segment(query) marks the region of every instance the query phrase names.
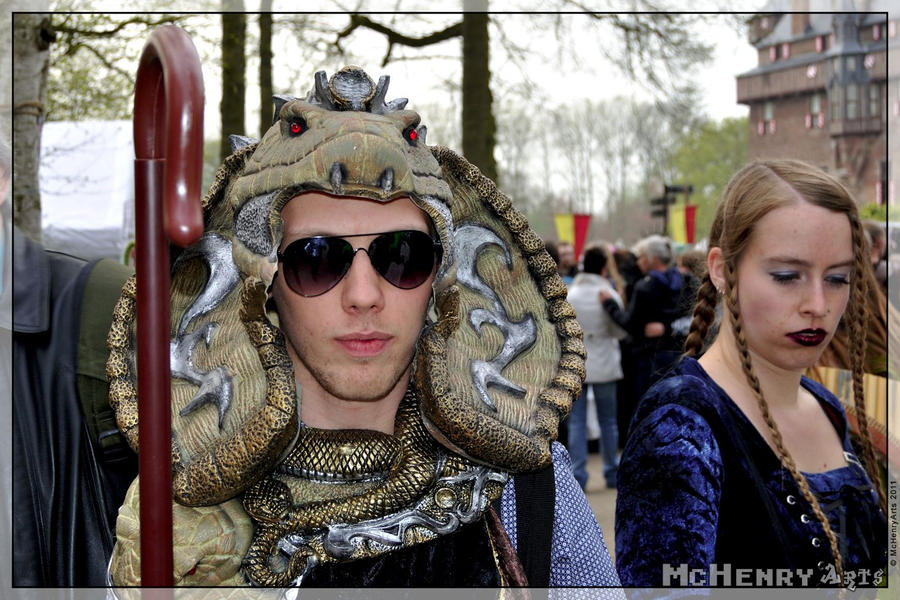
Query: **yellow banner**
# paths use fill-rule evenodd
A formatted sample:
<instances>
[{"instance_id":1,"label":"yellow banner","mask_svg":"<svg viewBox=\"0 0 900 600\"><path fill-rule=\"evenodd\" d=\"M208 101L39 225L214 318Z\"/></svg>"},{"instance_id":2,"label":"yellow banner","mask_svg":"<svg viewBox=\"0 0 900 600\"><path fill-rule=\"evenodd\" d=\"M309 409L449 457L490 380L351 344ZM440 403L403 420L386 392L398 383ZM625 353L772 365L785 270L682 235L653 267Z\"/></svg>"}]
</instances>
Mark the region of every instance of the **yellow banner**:
<instances>
[{"instance_id":1,"label":"yellow banner","mask_svg":"<svg viewBox=\"0 0 900 600\"><path fill-rule=\"evenodd\" d=\"M865 406L870 433L877 450L890 456L892 463L896 460L900 444L900 440L897 436L900 431L900 413L896 410L897 395L900 391L899 381L866 373L863 379ZM838 397L846 412L854 424L856 414L852 388L852 373L848 370L820 366L809 370L808 375L821 383Z\"/></svg>"},{"instance_id":2,"label":"yellow banner","mask_svg":"<svg viewBox=\"0 0 900 600\"><path fill-rule=\"evenodd\" d=\"M685 205L673 205L669 207L668 226L668 235L673 242L682 244L688 243L685 214Z\"/></svg>"},{"instance_id":3,"label":"yellow banner","mask_svg":"<svg viewBox=\"0 0 900 600\"><path fill-rule=\"evenodd\" d=\"M575 235L574 214L555 214L555 221L556 229L558 240L561 242L568 242L574 246L575 244Z\"/></svg>"}]
</instances>

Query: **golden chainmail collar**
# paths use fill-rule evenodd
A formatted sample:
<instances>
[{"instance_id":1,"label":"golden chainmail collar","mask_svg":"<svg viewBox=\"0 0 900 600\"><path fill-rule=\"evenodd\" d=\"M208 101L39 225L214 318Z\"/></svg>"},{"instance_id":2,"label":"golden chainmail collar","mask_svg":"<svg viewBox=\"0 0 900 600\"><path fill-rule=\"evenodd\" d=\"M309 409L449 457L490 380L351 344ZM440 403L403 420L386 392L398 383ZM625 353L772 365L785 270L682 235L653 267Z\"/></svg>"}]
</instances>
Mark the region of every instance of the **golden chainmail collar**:
<instances>
[{"instance_id":1,"label":"golden chainmail collar","mask_svg":"<svg viewBox=\"0 0 900 600\"><path fill-rule=\"evenodd\" d=\"M247 490L243 502L257 529L242 568L251 585L284 587L298 584L317 563L356 560L418 544L455 531L460 525L476 521L501 494L509 474L480 465L444 449L428 434L420 418L418 401L411 385L399 407L393 435L364 430L326 430L302 427L296 444L274 472Z\"/></svg>"}]
</instances>

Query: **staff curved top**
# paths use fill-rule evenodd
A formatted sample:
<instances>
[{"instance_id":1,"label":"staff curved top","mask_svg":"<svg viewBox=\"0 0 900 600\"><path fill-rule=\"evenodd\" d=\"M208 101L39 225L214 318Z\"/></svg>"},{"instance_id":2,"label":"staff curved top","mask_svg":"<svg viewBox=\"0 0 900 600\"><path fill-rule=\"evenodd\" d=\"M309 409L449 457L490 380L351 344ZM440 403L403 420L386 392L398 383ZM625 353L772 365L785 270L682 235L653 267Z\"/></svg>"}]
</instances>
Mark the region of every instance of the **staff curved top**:
<instances>
[{"instance_id":1,"label":"staff curved top","mask_svg":"<svg viewBox=\"0 0 900 600\"><path fill-rule=\"evenodd\" d=\"M204 92L200 60L196 50L188 35L176 25L165 25L154 30L145 45L140 60L136 79L134 113L134 141L136 160L164 160L163 192L165 232L169 240L184 248L201 236L203 227L200 202L202 171Z\"/></svg>"}]
</instances>

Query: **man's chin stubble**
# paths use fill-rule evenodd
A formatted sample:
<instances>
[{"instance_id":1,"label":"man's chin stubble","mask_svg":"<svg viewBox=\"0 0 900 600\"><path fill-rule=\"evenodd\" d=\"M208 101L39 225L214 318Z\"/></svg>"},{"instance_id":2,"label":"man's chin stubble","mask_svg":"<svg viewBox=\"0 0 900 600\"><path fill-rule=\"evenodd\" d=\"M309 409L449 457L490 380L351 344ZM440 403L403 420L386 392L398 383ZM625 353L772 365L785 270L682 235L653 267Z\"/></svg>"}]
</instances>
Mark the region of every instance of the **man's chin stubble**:
<instances>
[{"instance_id":1,"label":"man's chin stubble","mask_svg":"<svg viewBox=\"0 0 900 600\"><path fill-rule=\"evenodd\" d=\"M340 400L350 402L376 402L383 399L394 390L401 379L411 373L410 366L412 362L412 357L404 366L400 368L387 379L385 384L373 389L373 382L365 382L353 383L334 376L319 369L299 357L308 372L327 393Z\"/></svg>"}]
</instances>

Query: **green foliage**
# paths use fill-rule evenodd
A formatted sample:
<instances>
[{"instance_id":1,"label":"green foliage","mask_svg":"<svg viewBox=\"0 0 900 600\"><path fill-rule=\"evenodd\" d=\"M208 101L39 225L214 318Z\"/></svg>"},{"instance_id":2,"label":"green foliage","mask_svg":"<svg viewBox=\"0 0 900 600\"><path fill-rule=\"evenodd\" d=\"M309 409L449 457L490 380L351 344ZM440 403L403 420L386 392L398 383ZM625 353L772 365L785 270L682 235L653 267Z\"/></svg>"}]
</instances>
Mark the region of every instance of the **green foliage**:
<instances>
[{"instance_id":1,"label":"green foliage","mask_svg":"<svg viewBox=\"0 0 900 600\"><path fill-rule=\"evenodd\" d=\"M689 202L697 205L696 228L696 239L701 240L708 235L718 201L731 176L746 163L748 154L748 121L746 117L740 118L727 118L719 122L707 121L689 130L677 145L670 159L670 166L675 175L674 183L692 184L695 188Z\"/></svg>"},{"instance_id":2,"label":"green foliage","mask_svg":"<svg viewBox=\"0 0 900 600\"><path fill-rule=\"evenodd\" d=\"M870 219L882 222L889 220L894 221L900 220L900 206L893 205L889 207L875 203L869 203L859 208L860 219Z\"/></svg>"},{"instance_id":3,"label":"green foliage","mask_svg":"<svg viewBox=\"0 0 900 600\"><path fill-rule=\"evenodd\" d=\"M166 23L177 23L192 35L192 25L208 19L202 15L177 15L161 13L135 14L113 13L66 12L85 8L78 1L54 1L51 25L58 37L51 47L47 86L47 120L129 119L132 113L134 80L140 55L150 33L155 28Z\"/></svg>"},{"instance_id":4,"label":"green foliage","mask_svg":"<svg viewBox=\"0 0 900 600\"><path fill-rule=\"evenodd\" d=\"M77 57L52 55L47 90L48 120L126 119L130 117L134 77L123 72L106 68L96 55L83 52Z\"/></svg>"},{"instance_id":5,"label":"green foliage","mask_svg":"<svg viewBox=\"0 0 900 600\"><path fill-rule=\"evenodd\" d=\"M859 208L860 219L871 219L881 221L886 220L887 212L884 206L880 206L875 203L869 203Z\"/></svg>"}]
</instances>

